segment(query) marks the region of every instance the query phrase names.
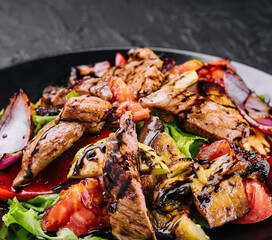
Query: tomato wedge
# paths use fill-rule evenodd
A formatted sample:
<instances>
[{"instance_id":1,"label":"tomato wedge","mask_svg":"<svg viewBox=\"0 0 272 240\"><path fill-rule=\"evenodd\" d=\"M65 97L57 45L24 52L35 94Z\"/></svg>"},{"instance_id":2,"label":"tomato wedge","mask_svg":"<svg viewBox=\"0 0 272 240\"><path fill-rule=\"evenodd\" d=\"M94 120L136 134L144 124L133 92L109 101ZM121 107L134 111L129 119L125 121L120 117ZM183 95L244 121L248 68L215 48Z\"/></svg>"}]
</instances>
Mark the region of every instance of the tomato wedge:
<instances>
[{"instance_id":1,"label":"tomato wedge","mask_svg":"<svg viewBox=\"0 0 272 240\"><path fill-rule=\"evenodd\" d=\"M198 60L194 59L189 61L188 61L180 65L178 65L174 66L170 72L174 74L181 74L187 71L196 70L200 69L203 65L203 63Z\"/></svg>"},{"instance_id":2,"label":"tomato wedge","mask_svg":"<svg viewBox=\"0 0 272 240\"><path fill-rule=\"evenodd\" d=\"M115 100L119 102L130 101L135 100L135 98L129 87L127 85L122 79L123 78L116 77L112 76L114 77L109 77L108 80L110 88Z\"/></svg>"},{"instance_id":3,"label":"tomato wedge","mask_svg":"<svg viewBox=\"0 0 272 240\"><path fill-rule=\"evenodd\" d=\"M119 66L120 65L126 63L126 59L125 58L122 54L118 52L115 57L115 66Z\"/></svg>"},{"instance_id":4,"label":"tomato wedge","mask_svg":"<svg viewBox=\"0 0 272 240\"><path fill-rule=\"evenodd\" d=\"M208 145L207 144L201 147L197 157L196 158L198 159L210 161L224 155L229 153L231 151L231 147L229 142L226 140L218 140Z\"/></svg>"},{"instance_id":5,"label":"tomato wedge","mask_svg":"<svg viewBox=\"0 0 272 240\"><path fill-rule=\"evenodd\" d=\"M127 111L132 111L134 114L134 121L137 122L150 117L150 110L147 108L143 108L138 102L130 101L126 101L121 103L120 103L117 108L111 115L111 117L109 117L107 121L107 125L113 127L119 127L119 121L121 116Z\"/></svg>"},{"instance_id":6,"label":"tomato wedge","mask_svg":"<svg viewBox=\"0 0 272 240\"><path fill-rule=\"evenodd\" d=\"M52 231L57 231L63 228L68 228L74 232L76 236L86 235L89 231L110 226L109 218L107 214L107 210L103 195L102 189L98 180L93 178L88 178L73 186L67 190L61 191L60 198L56 204L46 210L45 214L42 221L42 226L43 230Z\"/></svg>"},{"instance_id":7,"label":"tomato wedge","mask_svg":"<svg viewBox=\"0 0 272 240\"><path fill-rule=\"evenodd\" d=\"M224 87L223 79L225 71L228 69L233 70L231 71L236 72L236 70L235 69L227 59L220 59L215 61L206 63L204 65L202 68L198 70L198 75L200 80L215 83L222 87Z\"/></svg>"},{"instance_id":8,"label":"tomato wedge","mask_svg":"<svg viewBox=\"0 0 272 240\"><path fill-rule=\"evenodd\" d=\"M265 189L263 185L258 181L256 180L246 179L242 182L244 182L245 189L249 204L252 211L248 214L242 218L235 222L235 223L240 224L249 224L258 222L266 219L272 216L272 199L270 195Z\"/></svg>"}]
</instances>

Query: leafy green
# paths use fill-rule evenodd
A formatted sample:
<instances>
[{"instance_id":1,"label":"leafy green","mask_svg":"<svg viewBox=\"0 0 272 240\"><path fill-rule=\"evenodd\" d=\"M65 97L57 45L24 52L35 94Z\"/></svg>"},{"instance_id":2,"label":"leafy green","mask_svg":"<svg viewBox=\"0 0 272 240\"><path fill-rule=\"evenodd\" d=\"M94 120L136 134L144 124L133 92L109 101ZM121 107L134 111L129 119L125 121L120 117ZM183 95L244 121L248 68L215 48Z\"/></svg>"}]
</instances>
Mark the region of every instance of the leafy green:
<instances>
[{"instance_id":1,"label":"leafy green","mask_svg":"<svg viewBox=\"0 0 272 240\"><path fill-rule=\"evenodd\" d=\"M0 119L1 119L4 113L4 107L0 112Z\"/></svg>"},{"instance_id":2,"label":"leafy green","mask_svg":"<svg viewBox=\"0 0 272 240\"><path fill-rule=\"evenodd\" d=\"M36 240L35 236L17 224L11 224L8 228L4 223L0 231L0 238L4 240L14 240L12 239L21 240Z\"/></svg>"},{"instance_id":3,"label":"leafy green","mask_svg":"<svg viewBox=\"0 0 272 240\"><path fill-rule=\"evenodd\" d=\"M10 205L8 213L3 216L3 220L4 224L0 232L0 238L4 240L20 239L21 240L32 240L36 238L34 236L40 237L51 240L80 240L72 231L67 228L62 229L57 232L57 236L55 237L48 236L42 229L41 226L40 221L42 217L35 212L32 208L28 209L21 205L15 196L14 200L9 200L8 203ZM54 193L54 196L47 196L43 198L36 198L31 201L29 201L27 207L30 207L30 205L35 206L39 211L47 206L49 206L55 202L57 198ZM88 240L104 240L104 239L96 237L92 237Z\"/></svg>"},{"instance_id":4,"label":"leafy green","mask_svg":"<svg viewBox=\"0 0 272 240\"><path fill-rule=\"evenodd\" d=\"M65 96L66 100L72 97L77 97L82 96L80 94L75 91L72 91L70 92Z\"/></svg>"},{"instance_id":5,"label":"leafy green","mask_svg":"<svg viewBox=\"0 0 272 240\"><path fill-rule=\"evenodd\" d=\"M144 124L144 121L140 121L136 123L136 128L137 136L139 136L142 128Z\"/></svg>"},{"instance_id":6,"label":"leafy green","mask_svg":"<svg viewBox=\"0 0 272 240\"><path fill-rule=\"evenodd\" d=\"M259 95L259 98L264 101L265 97L264 94L260 94L262 95Z\"/></svg>"},{"instance_id":7,"label":"leafy green","mask_svg":"<svg viewBox=\"0 0 272 240\"><path fill-rule=\"evenodd\" d=\"M199 224L202 228L210 229L209 224L205 218L204 217L197 209L195 205L196 204L192 204L192 206L190 208L190 213L196 221L198 225Z\"/></svg>"},{"instance_id":8,"label":"leafy green","mask_svg":"<svg viewBox=\"0 0 272 240\"><path fill-rule=\"evenodd\" d=\"M38 196L33 199L29 200L30 201L24 202L23 201L22 206L28 209L32 209L37 212L42 212L49 207L53 205L57 202L59 198L59 194L50 194L46 195L42 195Z\"/></svg>"},{"instance_id":9,"label":"leafy green","mask_svg":"<svg viewBox=\"0 0 272 240\"><path fill-rule=\"evenodd\" d=\"M187 133L181 131L178 126L174 123L164 123L165 131L166 132L174 139L178 146L181 152L183 152L187 158L195 158L199 152L201 145L204 141L208 141L208 139L202 137Z\"/></svg>"},{"instance_id":10,"label":"leafy green","mask_svg":"<svg viewBox=\"0 0 272 240\"><path fill-rule=\"evenodd\" d=\"M43 126L56 119L57 116L44 116L37 115L33 116L33 122L35 126L34 134L36 134Z\"/></svg>"}]
</instances>

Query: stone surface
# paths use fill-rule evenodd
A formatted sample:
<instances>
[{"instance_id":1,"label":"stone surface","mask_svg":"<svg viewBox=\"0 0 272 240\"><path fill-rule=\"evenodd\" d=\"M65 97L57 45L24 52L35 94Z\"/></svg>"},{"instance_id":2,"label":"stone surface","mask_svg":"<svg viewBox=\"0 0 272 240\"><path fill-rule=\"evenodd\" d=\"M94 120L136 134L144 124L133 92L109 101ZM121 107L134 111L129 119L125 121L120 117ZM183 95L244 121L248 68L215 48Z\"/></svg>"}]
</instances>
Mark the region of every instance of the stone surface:
<instances>
[{"instance_id":1,"label":"stone surface","mask_svg":"<svg viewBox=\"0 0 272 240\"><path fill-rule=\"evenodd\" d=\"M167 47L200 52L224 57L256 67L272 74L272 0L231 0L227 1L215 0L147 0L143 1L137 0L75 0L19 0L0 0L0 69L24 61L59 53L99 47L132 45L143 46Z\"/></svg>"}]
</instances>

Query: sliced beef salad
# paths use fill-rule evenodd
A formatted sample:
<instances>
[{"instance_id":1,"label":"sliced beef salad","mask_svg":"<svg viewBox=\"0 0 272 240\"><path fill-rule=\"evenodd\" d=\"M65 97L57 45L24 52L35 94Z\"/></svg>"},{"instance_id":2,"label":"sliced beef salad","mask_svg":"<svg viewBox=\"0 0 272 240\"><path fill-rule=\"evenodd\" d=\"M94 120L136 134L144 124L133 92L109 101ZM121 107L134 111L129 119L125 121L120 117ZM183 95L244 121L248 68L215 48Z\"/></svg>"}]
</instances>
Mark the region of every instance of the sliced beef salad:
<instances>
[{"instance_id":1,"label":"sliced beef salad","mask_svg":"<svg viewBox=\"0 0 272 240\"><path fill-rule=\"evenodd\" d=\"M22 90L11 98L9 105L1 111L0 128L1 137L0 156L0 198L4 214L0 236L2 240L20 239L24 240L37 239L101 239L136 240L158 239L199 240L210 239L205 231L228 223L237 224L256 223L272 216L272 172L270 168L272 161L272 123L270 106L248 88L228 60L224 59L206 63L194 59L177 65L175 59L161 59L151 50L143 47L129 50L127 58L117 52L115 65L111 67L108 61L72 67L70 77L67 81L67 87L48 86L37 103L31 103Z\"/></svg>"}]
</instances>

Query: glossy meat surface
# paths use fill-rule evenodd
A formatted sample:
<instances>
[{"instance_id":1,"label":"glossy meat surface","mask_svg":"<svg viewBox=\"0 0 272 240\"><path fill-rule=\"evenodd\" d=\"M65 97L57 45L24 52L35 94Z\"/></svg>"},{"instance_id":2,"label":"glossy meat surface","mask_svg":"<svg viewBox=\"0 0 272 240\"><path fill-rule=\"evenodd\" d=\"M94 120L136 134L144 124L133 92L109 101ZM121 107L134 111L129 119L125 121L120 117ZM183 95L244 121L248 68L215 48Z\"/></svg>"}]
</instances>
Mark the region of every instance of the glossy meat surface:
<instances>
[{"instance_id":1,"label":"glossy meat surface","mask_svg":"<svg viewBox=\"0 0 272 240\"><path fill-rule=\"evenodd\" d=\"M136 98L143 97L160 88L164 80L164 76L161 71L163 65L163 61L159 59L155 53L150 50L142 48L144 49L140 49L133 51L129 52L130 58L127 62L118 66L112 68L104 75L109 76L117 76L122 78L129 87L133 93Z\"/></svg>"},{"instance_id":2,"label":"glossy meat surface","mask_svg":"<svg viewBox=\"0 0 272 240\"><path fill-rule=\"evenodd\" d=\"M128 240L133 239L155 239L155 236L153 228L147 215L147 210L140 180L140 176L137 167L137 138L135 130L135 125L133 121L133 116L132 112L126 112L121 119L120 129L109 137L106 144L106 162L103 170L104 176L103 175L106 190L111 194L111 200L108 211L113 234L116 238L121 240L124 239Z\"/></svg>"},{"instance_id":3,"label":"glossy meat surface","mask_svg":"<svg viewBox=\"0 0 272 240\"><path fill-rule=\"evenodd\" d=\"M98 123L104 120L108 114L111 110L112 107L110 103L106 101L96 97L88 96L82 95L84 96L69 98L64 106L63 110L61 114L61 119L67 121L75 121L91 123L94 122Z\"/></svg>"},{"instance_id":4,"label":"glossy meat surface","mask_svg":"<svg viewBox=\"0 0 272 240\"><path fill-rule=\"evenodd\" d=\"M220 139L226 139L241 145L248 135L249 127L247 123L240 115L237 111L223 106L183 89L178 89L173 86L165 86L159 90L140 100L142 106L154 109L159 109L167 111L175 115L178 115L184 129L189 132L208 138L212 141Z\"/></svg>"},{"instance_id":5,"label":"glossy meat surface","mask_svg":"<svg viewBox=\"0 0 272 240\"><path fill-rule=\"evenodd\" d=\"M83 124L75 122L58 122L58 120L54 120L48 124L43 127L38 133L31 141L25 151L22 161L22 166L20 171L16 177L13 182L13 187L17 187L22 184L26 182L31 178L34 177L50 163L62 153L71 147L73 143L81 137L84 131L84 127Z\"/></svg>"}]
</instances>

